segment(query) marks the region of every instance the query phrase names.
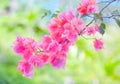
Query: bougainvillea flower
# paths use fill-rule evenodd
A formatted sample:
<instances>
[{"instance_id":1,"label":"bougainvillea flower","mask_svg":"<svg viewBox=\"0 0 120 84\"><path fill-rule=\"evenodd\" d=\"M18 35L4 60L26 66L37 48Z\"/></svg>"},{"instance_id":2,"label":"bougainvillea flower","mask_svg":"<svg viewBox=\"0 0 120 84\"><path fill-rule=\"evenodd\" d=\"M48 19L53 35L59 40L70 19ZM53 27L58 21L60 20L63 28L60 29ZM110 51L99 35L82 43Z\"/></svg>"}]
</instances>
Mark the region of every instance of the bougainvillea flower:
<instances>
[{"instance_id":1,"label":"bougainvillea flower","mask_svg":"<svg viewBox=\"0 0 120 84\"><path fill-rule=\"evenodd\" d=\"M31 64L24 60L21 60L20 62L19 60L18 69L21 73L22 72L23 75L29 78L33 78L32 77L34 73L33 66Z\"/></svg>"},{"instance_id":2,"label":"bougainvillea flower","mask_svg":"<svg viewBox=\"0 0 120 84\"><path fill-rule=\"evenodd\" d=\"M82 0L82 1L78 8L77 9L77 10L81 15L93 13L96 13L98 9L97 2L96 0Z\"/></svg>"},{"instance_id":3,"label":"bougainvillea flower","mask_svg":"<svg viewBox=\"0 0 120 84\"><path fill-rule=\"evenodd\" d=\"M44 66L48 61L49 57L48 55L44 53L41 53L36 56L32 56L29 61L29 63L33 65L34 66L40 67L40 68Z\"/></svg>"},{"instance_id":4,"label":"bougainvillea flower","mask_svg":"<svg viewBox=\"0 0 120 84\"><path fill-rule=\"evenodd\" d=\"M50 63L55 69L60 69L65 67L66 61L66 54L61 54L63 52L60 52L60 54L56 55L51 56Z\"/></svg>"},{"instance_id":5,"label":"bougainvillea flower","mask_svg":"<svg viewBox=\"0 0 120 84\"><path fill-rule=\"evenodd\" d=\"M86 28L85 24L83 22L80 17L76 17L74 13L71 11L66 11L68 12L63 12L59 14L55 17L51 19L49 25L48 23L48 27L50 34L48 35L44 35L41 40L41 42L36 42L34 39L30 38L23 38L19 36L17 36L16 40L13 46L14 51L22 56L22 61L19 61L18 68L19 71L22 72L23 75L29 78L30 78L33 76L34 72L33 67L36 66L41 68L42 67L48 63L52 65L55 69L61 69L65 68L67 55L69 48L71 45L75 44L76 41L79 35L85 34L87 31L87 35L91 35L97 33L95 32L99 32L99 29L97 24L91 27L88 27ZM82 0L82 2L80 6L78 8L78 12L82 14L88 14L96 11L96 0ZM97 52L103 48L103 43L101 39L95 39L94 42L94 46ZM82 31L85 29L86 29L83 33Z\"/></svg>"},{"instance_id":6,"label":"bougainvillea flower","mask_svg":"<svg viewBox=\"0 0 120 84\"><path fill-rule=\"evenodd\" d=\"M101 51L99 50L103 49L104 46L103 45L102 39L95 39L94 42L94 49L95 47L96 51Z\"/></svg>"},{"instance_id":7,"label":"bougainvillea flower","mask_svg":"<svg viewBox=\"0 0 120 84\"><path fill-rule=\"evenodd\" d=\"M31 38L23 38L19 36L17 36L16 41L15 40L13 48L16 53L21 54L23 58L28 59L29 59L33 52L36 52L36 45L37 43Z\"/></svg>"}]
</instances>

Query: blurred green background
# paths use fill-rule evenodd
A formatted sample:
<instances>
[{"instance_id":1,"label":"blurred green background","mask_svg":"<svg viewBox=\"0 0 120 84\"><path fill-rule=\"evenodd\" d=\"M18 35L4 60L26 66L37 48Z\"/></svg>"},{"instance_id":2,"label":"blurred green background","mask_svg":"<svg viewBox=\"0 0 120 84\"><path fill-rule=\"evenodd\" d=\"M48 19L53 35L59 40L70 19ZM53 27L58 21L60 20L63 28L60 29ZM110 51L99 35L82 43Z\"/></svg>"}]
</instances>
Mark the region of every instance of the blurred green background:
<instances>
[{"instance_id":1,"label":"blurred green background","mask_svg":"<svg viewBox=\"0 0 120 84\"><path fill-rule=\"evenodd\" d=\"M26 37L31 37L37 40L38 41L40 41L41 37L44 35L49 33L46 27L51 17L55 15L56 11L63 11L69 8L72 8L77 7L78 3L79 0L78 0L74 3L73 4L74 0L71 0L71 2L67 2L69 0L15 0L0 0L0 84L120 84L120 32L119 34L120 30L116 24L111 24L107 23L106 33L103 37L104 41L104 45L105 45L103 50L99 52L94 51L92 40L88 39L87 40L80 36L75 45L70 48L66 65L66 68L62 70L55 70L52 66L48 65L40 69L39 68L35 69L35 73L32 79L29 79L22 76L22 75L17 69L18 60L22 59L21 58L20 56L14 53L12 48L11 48L16 38L16 35L18 35ZM68 7L64 4L68 3Z\"/></svg>"}]
</instances>

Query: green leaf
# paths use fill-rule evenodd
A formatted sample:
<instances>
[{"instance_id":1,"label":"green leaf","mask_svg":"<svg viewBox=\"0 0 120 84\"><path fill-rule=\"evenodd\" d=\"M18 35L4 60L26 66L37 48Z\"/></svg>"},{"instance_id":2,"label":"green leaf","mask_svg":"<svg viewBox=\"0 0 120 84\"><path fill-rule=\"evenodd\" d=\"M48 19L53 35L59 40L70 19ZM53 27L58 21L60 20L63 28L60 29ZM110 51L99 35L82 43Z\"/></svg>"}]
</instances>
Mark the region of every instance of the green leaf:
<instances>
[{"instance_id":1,"label":"green leaf","mask_svg":"<svg viewBox=\"0 0 120 84\"><path fill-rule=\"evenodd\" d=\"M42 19L48 15L52 14L51 13L51 11L49 10L44 10L42 17L41 15L41 19Z\"/></svg>"},{"instance_id":2,"label":"green leaf","mask_svg":"<svg viewBox=\"0 0 120 84\"><path fill-rule=\"evenodd\" d=\"M52 18L57 16L60 12L58 9L53 15L52 13Z\"/></svg>"},{"instance_id":3,"label":"green leaf","mask_svg":"<svg viewBox=\"0 0 120 84\"><path fill-rule=\"evenodd\" d=\"M120 27L120 20L116 18L114 18L118 26Z\"/></svg>"},{"instance_id":4,"label":"green leaf","mask_svg":"<svg viewBox=\"0 0 120 84\"><path fill-rule=\"evenodd\" d=\"M103 35L105 33L106 25L103 23L102 22L99 28L100 33Z\"/></svg>"},{"instance_id":5,"label":"green leaf","mask_svg":"<svg viewBox=\"0 0 120 84\"><path fill-rule=\"evenodd\" d=\"M102 35L106 32L105 31L102 27L99 27L100 32Z\"/></svg>"},{"instance_id":6,"label":"green leaf","mask_svg":"<svg viewBox=\"0 0 120 84\"><path fill-rule=\"evenodd\" d=\"M53 13L52 18L57 16L59 14L54 14Z\"/></svg>"},{"instance_id":7,"label":"green leaf","mask_svg":"<svg viewBox=\"0 0 120 84\"><path fill-rule=\"evenodd\" d=\"M101 23L101 25L100 26L104 29L106 29L106 27L105 23Z\"/></svg>"}]
</instances>

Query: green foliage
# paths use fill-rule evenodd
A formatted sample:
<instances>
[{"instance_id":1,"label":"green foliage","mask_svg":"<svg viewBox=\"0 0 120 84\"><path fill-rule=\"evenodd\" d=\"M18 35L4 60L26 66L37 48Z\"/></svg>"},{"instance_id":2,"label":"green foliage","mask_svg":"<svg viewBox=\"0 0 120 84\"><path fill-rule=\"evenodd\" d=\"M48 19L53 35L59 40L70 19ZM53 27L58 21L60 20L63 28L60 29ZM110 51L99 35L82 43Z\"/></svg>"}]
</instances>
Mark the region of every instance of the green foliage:
<instances>
[{"instance_id":1,"label":"green foliage","mask_svg":"<svg viewBox=\"0 0 120 84\"><path fill-rule=\"evenodd\" d=\"M100 33L103 35L105 33L106 25L103 23L102 22L99 28Z\"/></svg>"},{"instance_id":2,"label":"green foliage","mask_svg":"<svg viewBox=\"0 0 120 84\"><path fill-rule=\"evenodd\" d=\"M56 17L60 12L58 9L53 15L52 13L52 17Z\"/></svg>"}]
</instances>

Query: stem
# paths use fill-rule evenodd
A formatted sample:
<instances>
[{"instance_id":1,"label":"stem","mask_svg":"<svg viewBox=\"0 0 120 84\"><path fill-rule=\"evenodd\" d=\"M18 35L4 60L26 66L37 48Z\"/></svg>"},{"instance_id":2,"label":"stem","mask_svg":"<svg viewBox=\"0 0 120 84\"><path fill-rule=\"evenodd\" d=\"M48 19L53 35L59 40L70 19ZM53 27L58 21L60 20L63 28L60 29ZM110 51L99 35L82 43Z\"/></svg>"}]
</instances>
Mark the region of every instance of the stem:
<instances>
[{"instance_id":1,"label":"stem","mask_svg":"<svg viewBox=\"0 0 120 84\"><path fill-rule=\"evenodd\" d=\"M108 3L105 7L103 7L99 13L102 13L109 5L115 1L117 0L112 0L112 1Z\"/></svg>"},{"instance_id":2,"label":"stem","mask_svg":"<svg viewBox=\"0 0 120 84\"><path fill-rule=\"evenodd\" d=\"M96 19L94 18L85 26L88 27L91 23L92 25L92 22Z\"/></svg>"},{"instance_id":3,"label":"stem","mask_svg":"<svg viewBox=\"0 0 120 84\"><path fill-rule=\"evenodd\" d=\"M103 18L109 18L116 17L120 17L120 15L112 15L110 16L105 16L107 17L104 16Z\"/></svg>"},{"instance_id":4,"label":"stem","mask_svg":"<svg viewBox=\"0 0 120 84\"><path fill-rule=\"evenodd\" d=\"M111 14L111 16L104 16L101 18L109 18L116 17L120 17L120 14L116 15L118 14L114 15ZM86 15L88 16L86 17L94 18L94 17Z\"/></svg>"}]
</instances>

